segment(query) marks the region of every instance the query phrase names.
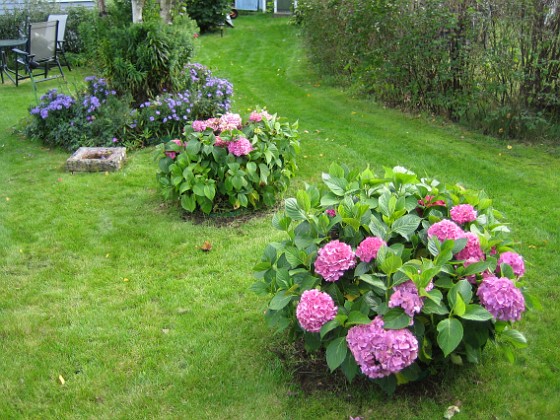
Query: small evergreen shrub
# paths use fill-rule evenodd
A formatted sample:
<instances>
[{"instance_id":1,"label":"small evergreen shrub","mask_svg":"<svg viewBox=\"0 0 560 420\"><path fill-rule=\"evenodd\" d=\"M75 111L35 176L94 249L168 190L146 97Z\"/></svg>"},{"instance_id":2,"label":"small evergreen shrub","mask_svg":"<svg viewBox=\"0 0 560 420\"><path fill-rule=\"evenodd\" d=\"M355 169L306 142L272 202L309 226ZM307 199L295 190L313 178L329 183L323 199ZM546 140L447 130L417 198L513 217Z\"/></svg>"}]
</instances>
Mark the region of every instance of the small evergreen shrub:
<instances>
[{"instance_id":1,"label":"small evergreen shrub","mask_svg":"<svg viewBox=\"0 0 560 420\"><path fill-rule=\"evenodd\" d=\"M257 294L269 297L265 317L269 326L279 331L289 331L292 338L303 338L307 351L325 348L326 361L331 371L340 368L350 381L359 373L375 381L388 392L394 391L396 385L421 379L451 363L480 362L487 342L495 343L511 361L514 356L513 350L527 346L526 338L514 326L525 310L539 304L526 292L525 265L522 257L516 253L508 229L500 220L501 216L485 193L466 190L459 186L445 187L434 180L420 179L413 173L403 168L386 169L384 177L376 177L369 168L361 172L332 164L328 174L323 174L323 187L310 186L285 201L285 209L274 216L272 225L286 234L283 241L269 244L254 270L258 281L251 287Z\"/></svg>"},{"instance_id":2,"label":"small evergreen shrub","mask_svg":"<svg viewBox=\"0 0 560 420\"><path fill-rule=\"evenodd\" d=\"M166 91L171 92L176 91L180 85L183 66L188 62L193 50L193 28L183 25L165 25L160 22L151 22L136 24L122 28L110 28L108 33L100 40L99 57L101 66L107 79L113 88L120 94L130 93L135 104L138 105Z\"/></svg>"},{"instance_id":3,"label":"small evergreen shrub","mask_svg":"<svg viewBox=\"0 0 560 420\"><path fill-rule=\"evenodd\" d=\"M206 31L219 25L223 25L226 14L230 12L232 2L229 0L184 0L184 4L186 7L186 11L191 18L196 21L201 31Z\"/></svg>"},{"instance_id":4,"label":"small evergreen shrub","mask_svg":"<svg viewBox=\"0 0 560 420\"><path fill-rule=\"evenodd\" d=\"M281 122L277 116L255 111L251 115L248 122L244 124L239 114L225 114L218 118L194 121L191 126L185 128L185 140L175 139L159 147L159 170L157 176L163 195L167 199L177 200L185 211L190 212L201 211L206 214L215 213L250 207L257 208L274 205L279 194L285 192L297 169L296 155L299 150L297 123L292 124Z\"/></svg>"}]
</instances>

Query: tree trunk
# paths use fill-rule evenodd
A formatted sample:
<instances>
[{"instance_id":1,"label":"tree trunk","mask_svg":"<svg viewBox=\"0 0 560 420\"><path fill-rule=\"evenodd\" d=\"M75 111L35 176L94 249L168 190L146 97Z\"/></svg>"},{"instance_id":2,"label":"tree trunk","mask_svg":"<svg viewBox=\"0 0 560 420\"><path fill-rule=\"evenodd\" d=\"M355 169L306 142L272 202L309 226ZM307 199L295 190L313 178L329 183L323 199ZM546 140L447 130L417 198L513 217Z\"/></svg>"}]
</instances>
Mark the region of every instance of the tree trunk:
<instances>
[{"instance_id":1,"label":"tree trunk","mask_svg":"<svg viewBox=\"0 0 560 420\"><path fill-rule=\"evenodd\" d=\"M100 16L104 16L107 15L106 6L105 0L97 0L98 9L99 13Z\"/></svg>"},{"instance_id":2,"label":"tree trunk","mask_svg":"<svg viewBox=\"0 0 560 420\"><path fill-rule=\"evenodd\" d=\"M146 0L132 0L132 19L133 23L141 23L142 21L142 13L145 1Z\"/></svg>"},{"instance_id":3,"label":"tree trunk","mask_svg":"<svg viewBox=\"0 0 560 420\"><path fill-rule=\"evenodd\" d=\"M167 24L173 23L172 22L171 12L173 5L173 0L160 0L160 16L163 22Z\"/></svg>"}]
</instances>

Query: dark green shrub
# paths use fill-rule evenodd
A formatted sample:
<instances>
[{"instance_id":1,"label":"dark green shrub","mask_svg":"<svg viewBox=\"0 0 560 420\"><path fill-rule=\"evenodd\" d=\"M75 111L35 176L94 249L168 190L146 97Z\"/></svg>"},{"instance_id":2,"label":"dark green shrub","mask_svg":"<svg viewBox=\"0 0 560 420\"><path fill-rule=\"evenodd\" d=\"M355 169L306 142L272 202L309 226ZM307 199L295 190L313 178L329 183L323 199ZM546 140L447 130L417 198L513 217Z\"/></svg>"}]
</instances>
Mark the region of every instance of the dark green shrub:
<instances>
[{"instance_id":1,"label":"dark green shrub","mask_svg":"<svg viewBox=\"0 0 560 420\"><path fill-rule=\"evenodd\" d=\"M502 0L495 2L428 0L418 3L383 0L300 0L295 21L302 24L308 49L313 60L323 72L337 76L342 81L388 105L415 111L422 111L441 115L491 134L531 138L553 134L560 123L560 84L556 81L560 68L560 15L549 2L542 0Z\"/></svg>"},{"instance_id":2,"label":"dark green shrub","mask_svg":"<svg viewBox=\"0 0 560 420\"><path fill-rule=\"evenodd\" d=\"M127 27L110 29L100 41L99 56L99 65L113 88L119 93L130 93L135 104L140 104L164 91L174 91L178 88L183 67L188 62L193 50L193 26L183 25L165 25L159 22L136 24Z\"/></svg>"},{"instance_id":3,"label":"dark green shrub","mask_svg":"<svg viewBox=\"0 0 560 420\"><path fill-rule=\"evenodd\" d=\"M201 31L205 31L224 23L225 16L229 11L231 7L231 0L184 0L184 6L185 4L189 16L196 21Z\"/></svg>"}]
</instances>

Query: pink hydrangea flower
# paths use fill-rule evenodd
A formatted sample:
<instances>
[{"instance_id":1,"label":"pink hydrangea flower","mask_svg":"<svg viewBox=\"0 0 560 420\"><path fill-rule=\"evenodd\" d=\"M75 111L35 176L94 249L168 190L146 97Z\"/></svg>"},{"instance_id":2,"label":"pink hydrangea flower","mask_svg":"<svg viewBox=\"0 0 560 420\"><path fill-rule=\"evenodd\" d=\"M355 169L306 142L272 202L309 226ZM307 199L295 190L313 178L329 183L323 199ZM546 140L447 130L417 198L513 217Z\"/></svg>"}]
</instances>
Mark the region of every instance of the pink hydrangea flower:
<instances>
[{"instance_id":1,"label":"pink hydrangea flower","mask_svg":"<svg viewBox=\"0 0 560 420\"><path fill-rule=\"evenodd\" d=\"M211 128L214 132L221 131L220 124L220 119L218 118L210 118L205 121L204 121L206 125L206 128Z\"/></svg>"},{"instance_id":2,"label":"pink hydrangea flower","mask_svg":"<svg viewBox=\"0 0 560 420\"><path fill-rule=\"evenodd\" d=\"M241 137L235 141L229 142L227 144L228 152L236 156L244 156L249 154L253 149L251 142L247 138Z\"/></svg>"},{"instance_id":3,"label":"pink hydrangea flower","mask_svg":"<svg viewBox=\"0 0 560 420\"><path fill-rule=\"evenodd\" d=\"M462 224L469 222L475 221L477 217L477 212L472 205L466 204L461 204L456 206L455 206L450 209L450 213L451 219L457 223Z\"/></svg>"},{"instance_id":4,"label":"pink hydrangea flower","mask_svg":"<svg viewBox=\"0 0 560 420\"><path fill-rule=\"evenodd\" d=\"M219 147L227 147L229 143L229 142L223 140L220 136L216 136L215 139L214 146Z\"/></svg>"},{"instance_id":5,"label":"pink hydrangea flower","mask_svg":"<svg viewBox=\"0 0 560 420\"><path fill-rule=\"evenodd\" d=\"M473 260L480 261L484 259L484 254L481 248L479 239L477 235L471 232L467 232L464 234L467 240L466 246L460 252L455 255L458 260L466 260L468 259Z\"/></svg>"},{"instance_id":6,"label":"pink hydrangea flower","mask_svg":"<svg viewBox=\"0 0 560 420\"><path fill-rule=\"evenodd\" d=\"M335 318L338 309L335 305L333 300L330 295L315 289L304 291L296 309L296 316L302 328L307 331L316 333L320 331L323 325Z\"/></svg>"},{"instance_id":7,"label":"pink hydrangea flower","mask_svg":"<svg viewBox=\"0 0 560 420\"><path fill-rule=\"evenodd\" d=\"M515 321L521 319L521 314L525 309L525 301L521 292L510 279L503 277L499 278L494 276L489 276L484 278L477 291L477 295L481 303L497 320L506 321Z\"/></svg>"},{"instance_id":8,"label":"pink hydrangea flower","mask_svg":"<svg viewBox=\"0 0 560 420\"><path fill-rule=\"evenodd\" d=\"M202 132L207 128L207 124L206 121L199 120L195 120L194 122L193 120L192 126L193 130L197 132Z\"/></svg>"},{"instance_id":9,"label":"pink hydrangea flower","mask_svg":"<svg viewBox=\"0 0 560 420\"><path fill-rule=\"evenodd\" d=\"M256 111L252 111L254 112L251 112L249 119L252 122L258 122L262 121L262 117L260 113Z\"/></svg>"},{"instance_id":10,"label":"pink hydrangea flower","mask_svg":"<svg viewBox=\"0 0 560 420\"><path fill-rule=\"evenodd\" d=\"M314 264L315 272L323 277L326 281L333 282L337 281L344 273L347 269L355 267L356 263L355 255L350 246L337 240L335 240L330 242L320 249L319 248L317 258Z\"/></svg>"},{"instance_id":11,"label":"pink hydrangea flower","mask_svg":"<svg viewBox=\"0 0 560 420\"><path fill-rule=\"evenodd\" d=\"M428 236L431 237L436 236L440 242L443 242L450 239L454 240L465 237L465 233L458 225L451 221L445 219L433 224L428 230Z\"/></svg>"},{"instance_id":12,"label":"pink hydrangea flower","mask_svg":"<svg viewBox=\"0 0 560 420\"><path fill-rule=\"evenodd\" d=\"M394 292L391 296L387 306L392 308L400 306L409 317L413 317L415 313L420 313L424 303L424 297L420 297L416 286L414 282L409 279L407 282L399 284L393 288ZM426 286L425 290L428 291L432 290L434 286L432 281Z\"/></svg>"},{"instance_id":13,"label":"pink hydrangea flower","mask_svg":"<svg viewBox=\"0 0 560 420\"><path fill-rule=\"evenodd\" d=\"M242 125L242 120L239 114L227 113L220 117L219 124L219 129L222 131L227 131L236 129L240 129Z\"/></svg>"},{"instance_id":14,"label":"pink hydrangea flower","mask_svg":"<svg viewBox=\"0 0 560 420\"><path fill-rule=\"evenodd\" d=\"M502 264L507 264L511 266L515 275L519 277L523 276L525 272L525 268L524 261L521 255L517 254L518 253L508 251L501 254L498 260L498 268Z\"/></svg>"},{"instance_id":15,"label":"pink hydrangea flower","mask_svg":"<svg viewBox=\"0 0 560 420\"><path fill-rule=\"evenodd\" d=\"M386 242L382 239L378 237L368 237L359 244L356 250L356 256L361 260L367 263L371 261L376 258L379 250L382 246L386 246Z\"/></svg>"},{"instance_id":16,"label":"pink hydrangea flower","mask_svg":"<svg viewBox=\"0 0 560 420\"><path fill-rule=\"evenodd\" d=\"M409 366L416 360L418 353L418 342L412 333L406 329L396 330L383 330L383 320L378 315L370 324L355 326L349 329L348 334L346 339L348 346L361 370L365 375L371 378L381 378L400 371Z\"/></svg>"},{"instance_id":17,"label":"pink hydrangea flower","mask_svg":"<svg viewBox=\"0 0 560 420\"><path fill-rule=\"evenodd\" d=\"M418 290L415 284L410 280L393 287L394 292L391 296L387 306L392 308L397 307L401 307L408 316L413 317L415 313L419 313L423 306L423 302L418 293Z\"/></svg>"}]
</instances>

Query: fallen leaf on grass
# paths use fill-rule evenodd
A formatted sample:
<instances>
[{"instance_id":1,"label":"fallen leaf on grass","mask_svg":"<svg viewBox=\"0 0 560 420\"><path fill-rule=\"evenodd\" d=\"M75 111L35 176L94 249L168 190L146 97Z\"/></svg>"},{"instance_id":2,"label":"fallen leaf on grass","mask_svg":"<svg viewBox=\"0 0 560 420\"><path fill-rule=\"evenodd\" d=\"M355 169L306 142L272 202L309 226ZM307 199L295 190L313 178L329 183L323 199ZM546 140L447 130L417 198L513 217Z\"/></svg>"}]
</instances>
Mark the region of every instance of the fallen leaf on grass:
<instances>
[{"instance_id":1,"label":"fallen leaf on grass","mask_svg":"<svg viewBox=\"0 0 560 420\"><path fill-rule=\"evenodd\" d=\"M507 145L507 149L510 150L513 148L511 145Z\"/></svg>"},{"instance_id":2,"label":"fallen leaf on grass","mask_svg":"<svg viewBox=\"0 0 560 420\"><path fill-rule=\"evenodd\" d=\"M10 198L8 197L6 197L6 201L10 201Z\"/></svg>"},{"instance_id":3,"label":"fallen leaf on grass","mask_svg":"<svg viewBox=\"0 0 560 420\"><path fill-rule=\"evenodd\" d=\"M201 247L200 248L201 250L205 252L209 252L212 248L210 241L205 241Z\"/></svg>"},{"instance_id":4,"label":"fallen leaf on grass","mask_svg":"<svg viewBox=\"0 0 560 420\"><path fill-rule=\"evenodd\" d=\"M168 334L170 330L166 328L164 328L163 330L162 328L162 333L167 334Z\"/></svg>"},{"instance_id":5,"label":"fallen leaf on grass","mask_svg":"<svg viewBox=\"0 0 560 420\"><path fill-rule=\"evenodd\" d=\"M449 419L450 419L456 414L460 412L460 410L458 406L453 405L448 407L444 414L444 418Z\"/></svg>"},{"instance_id":6,"label":"fallen leaf on grass","mask_svg":"<svg viewBox=\"0 0 560 420\"><path fill-rule=\"evenodd\" d=\"M65 380L62 375L59 375L58 379L61 385L64 385L65 384Z\"/></svg>"},{"instance_id":7,"label":"fallen leaf on grass","mask_svg":"<svg viewBox=\"0 0 560 420\"><path fill-rule=\"evenodd\" d=\"M123 278L124 283L125 282L128 282L130 280L127 278Z\"/></svg>"}]
</instances>

